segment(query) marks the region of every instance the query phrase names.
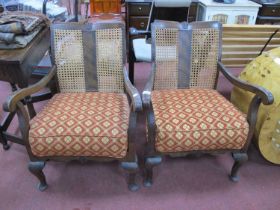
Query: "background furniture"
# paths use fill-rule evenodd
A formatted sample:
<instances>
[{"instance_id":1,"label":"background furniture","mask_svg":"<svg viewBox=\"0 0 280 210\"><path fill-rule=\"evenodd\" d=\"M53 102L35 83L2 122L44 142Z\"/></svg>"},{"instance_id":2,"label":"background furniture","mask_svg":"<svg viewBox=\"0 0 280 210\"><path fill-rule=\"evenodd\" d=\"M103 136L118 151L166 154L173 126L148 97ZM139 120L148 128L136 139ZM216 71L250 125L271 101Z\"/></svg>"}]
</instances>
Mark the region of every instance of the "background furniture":
<instances>
[{"instance_id":1,"label":"background furniture","mask_svg":"<svg viewBox=\"0 0 280 210\"><path fill-rule=\"evenodd\" d=\"M137 29L140 30L145 30L147 29L148 21L152 3L152 0L126 0L125 2L126 12L127 30L132 27ZM189 10L189 12L188 16L189 22L195 21L196 20L198 0L193 0Z\"/></svg>"},{"instance_id":2,"label":"background furniture","mask_svg":"<svg viewBox=\"0 0 280 210\"><path fill-rule=\"evenodd\" d=\"M269 106L261 106L258 112L258 117L254 137L255 144L258 148L260 153L266 160L279 165L280 163L280 72L279 70L280 66L280 62L277 61L280 59L280 48L276 48L272 50L259 56L253 61L248 64L244 70L240 74L239 78L251 84L255 84L268 90L273 94L274 98L274 103ZM234 88L231 94L231 100L235 106L239 108L242 112L246 113L248 109L252 96L249 92L241 90L243 89Z\"/></svg>"},{"instance_id":3,"label":"background furniture","mask_svg":"<svg viewBox=\"0 0 280 210\"><path fill-rule=\"evenodd\" d=\"M161 163L161 155L185 155L191 153L208 153L231 152L235 161L230 175L231 181L238 181L237 169L248 159L247 150L253 135L256 122L258 108L261 103L270 104L274 101L270 92L237 79L230 74L221 62L221 43L222 30L220 22L204 22L182 23L158 21L152 24L152 48L153 68L148 81L142 94L142 99L147 117L148 137L145 155L145 186L152 186L153 176L153 167ZM234 85L255 94L251 103L247 118L215 90L217 85L218 69Z\"/></svg>"},{"instance_id":4,"label":"background furniture","mask_svg":"<svg viewBox=\"0 0 280 210\"><path fill-rule=\"evenodd\" d=\"M121 1L119 0L91 0L90 3L90 14L91 18L87 21L90 22L97 22L107 20L111 20L113 19L119 21L124 21L123 18L121 10Z\"/></svg>"},{"instance_id":5,"label":"background furniture","mask_svg":"<svg viewBox=\"0 0 280 210\"><path fill-rule=\"evenodd\" d=\"M12 84L12 89L13 91L17 90L17 86L20 88L24 88L28 86L28 81L35 67L41 60L50 47L50 35L49 28L44 28L24 49L6 50L0 50L0 80L8 82ZM0 127L0 141L3 145L4 149L9 149L8 141L10 141L21 144L24 144L24 141L13 135L9 134L6 132L13 118L15 113L11 112L2 123ZM27 101L26 101L30 116L34 117L36 113L33 107L32 102L40 101L43 98L39 96L31 98L28 96L26 96Z\"/></svg>"},{"instance_id":6,"label":"background furniture","mask_svg":"<svg viewBox=\"0 0 280 210\"><path fill-rule=\"evenodd\" d=\"M256 23L259 24L272 24L279 23L280 21L280 1L278 0L251 0L257 3L262 5L262 6L259 11L258 14Z\"/></svg>"},{"instance_id":7,"label":"background furniture","mask_svg":"<svg viewBox=\"0 0 280 210\"><path fill-rule=\"evenodd\" d=\"M104 13L120 14L121 12L121 1L119 0L90 0L90 10L91 14L96 15Z\"/></svg>"},{"instance_id":8,"label":"background furniture","mask_svg":"<svg viewBox=\"0 0 280 210\"><path fill-rule=\"evenodd\" d=\"M211 0L199 0L198 11L198 15L197 20L202 21L219 21L224 24L248 24L252 25L255 24L259 7L261 7L262 6L258 4L247 0L236 0L236 2L232 4L226 4L214 2Z\"/></svg>"},{"instance_id":9,"label":"background furniture","mask_svg":"<svg viewBox=\"0 0 280 210\"><path fill-rule=\"evenodd\" d=\"M133 138L136 122L136 111L141 111L142 105L139 93L130 83L125 66L126 61L125 28L124 24L117 22L112 23L83 24L52 24L51 29L51 38L52 56L54 65L48 75L37 83L21 90L9 97L4 107L5 111L12 113L16 111L19 121L20 130L30 158L29 169L40 181L38 188L42 191L46 189L47 185L43 169L47 160L58 160L63 161L78 160L82 161L89 160L118 160L123 168L129 173L128 185L130 190L134 191L139 188L135 181L135 177L138 167L137 159L134 147ZM40 113L31 121L21 100L25 97L35 93L44 88L56 75L60 92L50 99L48 103Z\"/></svg>"},{"instance_id":10,"label":"background furniture","mask_svg":"<svg viewBox=\"0 0 280 210\"><path fill-rule=\"evenodd\" d=\"M233 25L223 24L223 43L222 58L222 62L225 66L230 67L237 67L242 68L246 66L250 62L259 55L262 51L265 52L274 48L280 47L280 32L276 32L280 29L280 25Z\"/></svg>"},{"instance_id":11,"label":"background furniture","mask_svg":"<svg viewBox=\"0 0 280 210\"><path fill-rule=\"evenodd\" d=\"M188 1L177 1L177 7L175 3L174 5L175 7L172 6L172 2L166 6L166 2L161 6L156 3L150 2L145 1L144 3L139 1L135 1L128 0L126 3L126 14L127 28L134 28L140 30L147 31L141 34L128 34L129 40L128 44L129 70L129 77L133 84L134 81L134 64L136 61L141 62L151 62L151 46L145 35L148 35L150 30L150 24L156 19L175 21L188 21L190 14L191 16L191 21L195 20L196 8L196 3L194 2L189 5Z\"/></svg>"}]
</instances>

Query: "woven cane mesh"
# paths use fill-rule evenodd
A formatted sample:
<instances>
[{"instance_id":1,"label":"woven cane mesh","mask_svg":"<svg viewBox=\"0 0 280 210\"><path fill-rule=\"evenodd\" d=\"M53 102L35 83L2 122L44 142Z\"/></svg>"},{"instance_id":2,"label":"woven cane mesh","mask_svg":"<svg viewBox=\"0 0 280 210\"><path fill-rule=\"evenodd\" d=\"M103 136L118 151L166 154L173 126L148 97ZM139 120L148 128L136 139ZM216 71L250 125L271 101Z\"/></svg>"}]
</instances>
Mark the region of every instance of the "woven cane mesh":
<instances>
[{"instance_id":1,"label":"woven cane mesh","mask_svg":"<svg viewBox=\"0 0 280 210\"><path fill-rule=\"evenodd\" d=\"M101 92L116 92L121 93L124 91L123 68L123 31L119 28L113 29L101 29L96 31L96 37L97 67L98 89Z\"/></svg>"},{"instance_id":2,"label":"woven cane mesh","mask_svg":"<svg viewBox=\"0 0 280 210\"><path fill-rule=\"evenodd\" d=\"M178 42L179 44L178 36L179 32L178 29L172 28L167 28L165 29L156 29L155 34L155 58L156 70L154 86L154 90L165 89L172 89L177 88L178 78Z\"/></svg>"},{"instance_id":3,"label":"woven cane mesh","mask_svg":"<svg viewBox=\"0 0 280 210\"><path fill-rule=\"evenodd\" d=\"M82 32L81 30L64 30L58 29L54 31L54 42L55 62L57 66L57 74L59 86L61 92L85 92L85 83L84 64Z\"/></svg>"},{"instance_id":4,"label":"woven cane mesh","mask_svg":"<svg viewBox=\"0 0 280 210\"><path fill-rule=\"evenodd\" d=\"M211 88L211 89L215 87L216 78L217 74L217 65L219 50L219 29L205 29L193 29L192 42L192 60L191 65L190 84L190 88L194 87L201 88Z\"/></svg>"}]
</instances>

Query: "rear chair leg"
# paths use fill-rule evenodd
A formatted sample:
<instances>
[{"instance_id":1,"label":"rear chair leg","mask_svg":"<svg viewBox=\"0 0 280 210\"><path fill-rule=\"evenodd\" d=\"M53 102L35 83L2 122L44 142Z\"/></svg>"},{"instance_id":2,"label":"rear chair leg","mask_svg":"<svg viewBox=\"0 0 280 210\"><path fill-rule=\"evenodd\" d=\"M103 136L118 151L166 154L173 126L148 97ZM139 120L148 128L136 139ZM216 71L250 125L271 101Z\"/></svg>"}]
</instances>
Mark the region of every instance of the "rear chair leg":
<instances>
[{"instance_id":1,"label":"rear chair leg","mask_svg":"<svg viewBox=\"0 0 280 210\"><path fill-rule=\"evenodd\" d=\"M134 192L138 190L139 190L140 187L139 186L136 182L136 175L138 171L138 162L136 157L134 162L121 162L121 167L128 172L129 176L128 181L128 187L130 191Z\"/></svg>"},{"instance_id":2,"label":"rear chair leg","mask_svg":"<svg viewBox=\"0 0 280 210\"><path fill-rule=\"evenodd\" d=\"M239 180L239 176L237 174L239 169L243 164L245 162L248 160L248 155L245 153L233 153L232 156L235 162L234 162L231 172L230 177L231 181L236 182L240 181Z\"/></svg>"},{"instance_id":3,"label":"rear chair leg","mask_svg":"<svg viewBox=\"0 0 280 210\"><path fill-rule=\"evenodd\" d=\"M40 191L43 191L47 189L47 185L45 176L43 172L44 171L42 171L45 166L45 162L44 161L40 161L34 162L30 161L28 165L28 168L31 173L38 178L40 182L37 187Z\"/></svg>"},{"instance_id":4,"label":"rear chair leg","mask_svg":"<svg viewBox=\"0 0 280 210\"><path fill-rule=\"evenodd\" d=\"M158 165L162 162L162 158L159 156L155 156L157 157L149 157L145 158L145 167L144 182L144 186L147 187L151 187L153 183L153 167L157 166Z\"/></svg>"},{"instance_id":5,"label":"rear chair leg","mask_svg":"<svg viewBox=\"0 0 280 210\"><path fill-rule=\"evenodd\" d=\"M7 139L6 138L2 132L4 131L0 131L1 133L1 137L0 135L1 140L0 141L1 141L3 145L3 149L5 150L9 150L10 146L8 143Z\"/></svg>"}]
</instances>

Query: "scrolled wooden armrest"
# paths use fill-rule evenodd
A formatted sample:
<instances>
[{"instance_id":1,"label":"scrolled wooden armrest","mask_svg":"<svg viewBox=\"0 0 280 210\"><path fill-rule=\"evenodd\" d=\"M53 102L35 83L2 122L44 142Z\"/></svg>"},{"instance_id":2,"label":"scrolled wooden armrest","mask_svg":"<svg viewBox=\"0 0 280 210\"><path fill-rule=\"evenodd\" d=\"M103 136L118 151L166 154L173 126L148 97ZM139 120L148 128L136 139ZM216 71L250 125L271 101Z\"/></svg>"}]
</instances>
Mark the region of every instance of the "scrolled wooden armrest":
<instances>
[{"instance_id":1,"label":"scrolled wooden armrest","mask_svg":"<svg viewBox=\"0 0 280 210\"><path fill-rule=\"evenodd\" d=\"M148 108L150 107L151 99L151 94L153 89L155 73L155 69L154 64L155 66L154 62L152 65L153 65L151 73L150 72L149 78L146 84L142 93L142 99L144 108Z\"/></svg>"},{"instance_id":2,"label":"scrolled wooden armrest","mask_svg":"<svg viewBox=\"0 0 280 210\"><path fill-rule=\"evenodd\" d=\"M233 85L250 92L254 93L260 97L264 105L269 105L273 103L274 102L274 98L271 92L262 87L256 85L250 84L244 81L237 78L231 74L221 62L218 62L218 65L219 69L223 74Z\"/></svg>"},{"instance_id":3,"label":"scrolled wooden armrest","mask_svg":"<svg viewBox=\"0 0 280 210\"><path fill-rule=\"evenodd\" d=\"M18 102L26 97L31 95L39 91L45 87L50 81L56 73L56 66L54 66L49 70L51 71L38 82L26 88L21 89L15 92L7 98L6 102L3 105L3 109L8 112L14 112L16 109L17 102Z\"/></svg>"},{"instance_id":4,"label":"scrolled wooden armrest","mask_svg":"<svg viewBox=\"0 0 280 210\"><path fill-rule=\"evenodd\" d=\"M124 75L124 79L125 89L129 96L131 100L133 108L133 111L137 112L142 111L142 102L141 97L137 89L134 87L129 79L129 77L126 68L124 67L123 71Z\"/></svg>"}]
</instances>

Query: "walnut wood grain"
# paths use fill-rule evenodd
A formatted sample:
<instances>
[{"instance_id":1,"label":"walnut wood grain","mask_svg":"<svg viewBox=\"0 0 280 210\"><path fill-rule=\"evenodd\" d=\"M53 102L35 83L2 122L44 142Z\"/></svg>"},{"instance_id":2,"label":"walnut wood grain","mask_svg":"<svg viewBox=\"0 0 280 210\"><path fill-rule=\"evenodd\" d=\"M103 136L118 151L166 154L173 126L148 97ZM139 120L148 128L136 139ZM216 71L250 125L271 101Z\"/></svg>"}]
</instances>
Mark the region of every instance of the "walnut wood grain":
<instances>
[{"instance_id":1,"label":"walnut wood grain","mask_svg":"<svg viewBox=\"0 0 280 210\"><path fill-rule=\"evenodd\" d=\"M132 105L134 113L135 112L143 111L142 110L142 102L141 97L137 89L134 87L129 79L128 73L126 68L124 66L123 74L124 72L124 79L125 89L130 98Z\"/></svg>"},{"instance_id":2,"label":"walnut wood grain","mask_svg":"<svg viewBox=\"0 0 280 210\"><path fill-rule=\"evenodd\" d=\"M150 107L151 101L151 93L153 89L154 84L155 72L155 65L153 62L152 66L152 70L149 77L147 82L142 93L142 99L144 108L147 109Z\"/></svg>"},{"instance_id":3,"label":"walnut wood grain","mask_svg":"<svg viewBox=\"0 0 280 210\"><path fill-rule=\"evenodd\" d=\"M262 87L255 85L250 84L237 78L233 76L221 62L218 62L218 65L219 69L228 80L229 81L234 85L240 88L253 93L257 95L262 99L262 103L266 105L269 105L273 103L274 99L274 98L271 92Z\"/></svg>"},{"instance_id":4,"label":"walnut wood grain","mask_svg":"<svg viewBox=\"0 0 280 210\"><path fill-rule=\"evenodd\" d=\"M21 89L15 92L11 95L10 95L6 101L3 106L3 109L8 112L13 112L16 110L16 106L18 102L31 95L38 92L40 90L44 88L50 81L56 73L56 66L53 66L48 74L45 76L38 82L26 88Z\"/></svg>"}]
</instances>

